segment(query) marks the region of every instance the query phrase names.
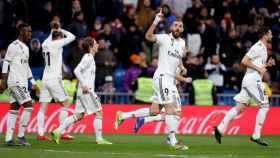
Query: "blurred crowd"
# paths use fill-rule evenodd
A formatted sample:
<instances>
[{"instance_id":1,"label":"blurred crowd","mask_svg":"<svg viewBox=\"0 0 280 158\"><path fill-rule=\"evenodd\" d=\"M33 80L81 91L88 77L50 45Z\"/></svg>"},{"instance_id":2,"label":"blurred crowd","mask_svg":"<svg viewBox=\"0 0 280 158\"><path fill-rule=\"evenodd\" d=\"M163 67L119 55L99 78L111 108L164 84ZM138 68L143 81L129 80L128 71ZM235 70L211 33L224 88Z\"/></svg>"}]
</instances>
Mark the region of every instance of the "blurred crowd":
<instances>
[{"instance_id":1,"label":"blurred crowd","mask_svg":"<svg viewBox=\"0 0 280 158\"><path fill-rule=\"evenodd\" d=\"M152 77L157 65L157 57L158 53L157 46L146 41L144 37L145 32L152 22L155 15L162 7L165 20L158 25L156 33L164 33L168 32L170 24L178 17L183 20L185 29L183 36L186 40L189 51L184 63L188 71L188 75L194 79L203 79L207 78L213 81L219 93L233 93L239 90L244 72L244 68L240 64L240 60L248 50L258 39L256 32L260 26L269 26L273 34L273 40L267 51L279 62L280 58L280 0L0 0L0 47L1 59L3 59L7 45L16 38L16 27L24 21L31 24L33 31L33 38L30 42L30 63L35 78L41 78L44 65L44 60L42 54L41 44L50 32L50 22L55 19L60 21L63 27L77 36L77 40L64 49L64 77L70 79L74 78L72 70L77 65L84 53L81 48L81 43L85 37L90 36L96 38L100 46L99 51L95 57L97 69L96 76L96 91L109 92L134 92L137 88L136 79L141 76ZM280 80L279 63L275 68L270 68L263 79L273 87L273 93L280 93ZM181 86L180 91L187 92L191 89L187 84Z\"/></svg>"}]
</instances>

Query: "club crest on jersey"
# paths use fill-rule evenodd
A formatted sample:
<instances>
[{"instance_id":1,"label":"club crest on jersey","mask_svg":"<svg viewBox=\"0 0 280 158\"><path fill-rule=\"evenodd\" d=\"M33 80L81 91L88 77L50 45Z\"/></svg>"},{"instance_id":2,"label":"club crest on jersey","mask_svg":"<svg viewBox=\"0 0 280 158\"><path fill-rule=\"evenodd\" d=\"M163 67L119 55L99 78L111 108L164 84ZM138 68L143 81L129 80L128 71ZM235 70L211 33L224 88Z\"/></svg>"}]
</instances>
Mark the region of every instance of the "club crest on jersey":
<instances>
[{"instance_id":1,"label":"club crest on jersey","mask_svg":"<svg viewBox=\"0 0 280 158\"><path fill-rule=\"evenodd\" d=\"M176 58L181 59L182 57L181 58L180 54L178 50L173 51L175 52L168 51L168 55Z\"/></svg>"}]
</instances>

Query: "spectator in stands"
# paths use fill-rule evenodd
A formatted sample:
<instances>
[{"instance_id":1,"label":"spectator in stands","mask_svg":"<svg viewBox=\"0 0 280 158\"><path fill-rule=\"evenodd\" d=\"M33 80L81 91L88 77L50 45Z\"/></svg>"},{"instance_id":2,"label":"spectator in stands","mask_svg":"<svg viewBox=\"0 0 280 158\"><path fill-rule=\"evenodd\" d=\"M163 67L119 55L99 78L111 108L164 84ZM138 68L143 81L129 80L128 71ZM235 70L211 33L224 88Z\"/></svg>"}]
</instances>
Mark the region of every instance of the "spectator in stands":
<instances>
[{"instance_id":1,"label":"spectator in stands","mask_svg":"<svg viewBox=\"0 0 280 158\"><path fill-rule=\"evenodd\" d=\"M95 21L94 22L93 27L89 34L90 34L90 36L96 39L97 39L99 34L101 34L102 30L103 30L103 26L102 21L103 23L103 18L101 17L96 17Z\"/></svg>"},{"instance_id":2,"label":"spectator in stands","mask_svg":"<svg viewBox=\"0 0 280 158\"><path fill-rule=\"evenodd\" d=\"M49 31L49 25L52 20L53 16L54 16L54 12L53 5L51 1L46 1L43 6L42 8L38 8L36 11L35 9L33 15L32 20L32 26L33 30L38 30L42 31L46 33Z\"/></svg>"},{"instance_id":3,"label":"spectator in stands","mask_svg":"<svg viewBox=\"0 0 280 158\"><path fill-rule=\"evenodd\" d=\"M137 15L135 20L135 24L139 27L139 29L144 31L145 30L146 30L148 26L152 23L155 13L155 12L151 7L151 0L139 0L138 2Z\"/></svg>"},{"instance_id":4,"label":"spectator in stands","mask_svg":"<svg viewBox=\"0 0 280 158\"><path fill-rule=\"evenodd\" d=\"M188 71L188 74L186 74L194 80L197 79L204 78L205 74L204 68L203 65L203 57L200 53L199 55L192 57L194 56L189 56L187 59L185 64Z\"/></svg>"},{"instance_id":5,"label":"spectator in stands","mask_svg":"<svg viewBox=\"0 0 280 158\"><path fill-rule=\"evenodd\" d=\"M166 4L169 5L171 9L173 14L175 14L175 16L179 17L183 17L184 14L186 10L192 6L192 0L162 0L162 4Z\"/></svg>"},{"instance_id":6,"label":"spectator in stands","mask_svg":"<svg viewBox=\"0 0 280 158\"><path fill-rule=\"evenodd\" d=\"M241 82L244 75L244 70L241 66L239 61L237 62L235 62L232 67L229 68L226 72L224 76L224 88L226 91L224 92L232 93L236 93L240 91L241 87Z\"/></svg>"},{"instance_id":7,"label":"spectator in stands","mask_svg":"<svg viewBox=\"0 0 280 158\"><path fill-rule=\"evenodd\" d=\"M225 71L226 73L226 68L224 64L221 63L220 59L218 54L213 54L211 57L211 61L207 63L205 67L205 71L207 72L208 78L209 80L213 81L214 85L216 86L218 94L219 93L223 93L224 77Z\"/></svg>"},{"instance_id":8,"label":"spectator in stands","mask_svg":"<svg viewBox=\"0 0 280 158\"><path fill-rule=\"evenodd\" d=\"M136 8L132 6L127 6L126 9L125 13L120 17L120 19L123 24L125 29L128 30L131 25L135 24L136 10Z\"/></svg>"},{"instance_id":9,"label":"spectator in stands","mask_svg":"<svg viewBox=\"0 0 280 158\"><path fill-rule=\"evenodd\" d=\"M231 67L235 61L239 61L240 60L242 56L242 52L246 52L242 49L242 45L240 39L239 39L237 31L234 29L230 29L232 30L229 30L227 35L225 39L221 42L221 49L220 47L221 56L223 57L221 61L228 67Z\"/></svg>"},{"instance_id":10,"label":"spectator in stands","mask_svg":"<svg viewBox=\"0 0 280 158\"><path fill-rule=\"evenodd\" d=\"M72 43L70 48L69 53L70 54L67 59L66 62L66 64L70 66L71 70L75 70L74 69L78 64L81 60L84 54L83 50L82 52L82 47L83 39L78 39Z\"/></svg>"},{"instance_id":11,"label":"spectator in stands","mask_svg":"<svg viewBox=\"0 0 280 158\"><path fill-rule=\"evenodd\" d=\"M154 74L157 68L158 62L158 58L157 57L153 57L152 60L147 69L147 74L149 77L153 77Z\"/></svg>"},{"instance_id":12,"label":"spectator in stands","mask_svg":"<svg viewBox=\"0 0 280 158\"><path fill-rule=\"evenodd\" d=\"M126 71L124 79L124 83L125 91L129 93L133 93L137 89L137 85L136 83L137 79L142 72L142 71L139 64L140 64L140 60L141 60L139 55L134 54L130 56L130 59L132 64Z\"/></svg>"},{"instance_id":13,"label":"spectator in stands","mask_svg":"<svg viewBox=\"0 0 280 158\"><path fill-rule=\"evenodd\" d=\"M79 12L75 12L74 15L72 23L69 25L69 29L71 33L72 32L77 38L82 38L87 36L88 34L88 28L86 23L84 19L84 13L80 11Z\"/></svg>"},{"instance_id":14,"label":"spectator in stands","mask_svg":"<svg viewBox=\"0 0 280 158\"><path fill-rule=\"evenodd\" d=\"M44 65L44 61L43 54L40 41L38 41L40 40L35 38L30 41L30 66L33 67L43 67Z\"/></svg>"},{"instance_id":15,"label":"spectator in stands","mask_svg":"<svg viewBox=\"0 0 280 158\"><path fill-rule=\"evenodd\" d=\"M134 25L131 25L127 31L127 35L126 33L122 38L120 45L120 53L117 54L117 57L118 61L121 61L125 67L128 67L130 63L129 59L123 57L128 57L132 55L130 54L137 52L141 52L142 50L142 44L144 39L143 38L144 36L142 32L138 29L137 25L133 24Z\"/></svg>"},{"instance_id":16,"label":"spectator in stands","mask_svg":"<svg viewBox=\"0 0 280 158\"><path fill-rule=\"evenodd\" d=\"M164 29L169 30L170 27L172 23L176 20L176 16L173 15L171 10L169 6L166 4L164 4L161 6L163 14L165 19L163 23L167 23L165 24L166 26L166 28Z\"/></svg>"},{"instance_id":17,"label":"spectator in stands","mask_svg":"<svg viewBox=\"0 0 280 158\"><path fill-rule=\"evenodd\" d=\"M113 74L113 70L116 64L115 58L113 53L109 48L109 43L107 42L106 41L105 37L101 37L98 41L99 47L98 53L95 55L96 71L96 80L95 78L96 89L99 90L103 87L103 85L105 82L105 77Z\"/></svg>"}]
</instances>

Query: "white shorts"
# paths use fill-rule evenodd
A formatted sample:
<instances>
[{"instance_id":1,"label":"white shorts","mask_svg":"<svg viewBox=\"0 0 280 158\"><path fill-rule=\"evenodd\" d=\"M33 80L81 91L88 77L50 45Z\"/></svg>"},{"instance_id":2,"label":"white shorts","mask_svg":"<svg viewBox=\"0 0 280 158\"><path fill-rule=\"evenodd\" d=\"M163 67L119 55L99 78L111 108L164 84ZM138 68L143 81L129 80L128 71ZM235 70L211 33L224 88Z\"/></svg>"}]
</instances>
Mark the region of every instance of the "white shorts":
<instances>
[{"instance_id":1,"label":"white shorts","mask_svg":"<svg viewBox=\"0 0 280 158\"><path fill-rule=\"evenodd\" d=\"M265 93L264 88L264 86L261 80L245 79L242 82L242 88L239 94L237 94L234 98L235 101L238 102L246 104L249 104L251 99L254 99L258 104L263 105L268 105L269 103L268 97Z\"/></svg>"},{"instance_id":2,"label":"white shorts","mask_svg":"<svg viewBox=\"0 0 280 158\"><path fill-rule=\"evenodd\" d=\"M154 77L153 82L153 96L152 98L153 102L160 104L168 104L173 103L176 107L177 111L181 111L181 103L180 96L177 89L174 78L161 74L160 76L156 77Z\"/></svg>"},{"instance_id":3,"label":"white shorts","mask_svg":"<svg viewBox=\"0 0 280 158\"><path fill-rule=\"evenodd\" d=\"M75 112L80 113L85 113L89 115L100 111L102 110L102 108L99 97L93 92L91 92L87 94L82 94L77 96L75 110Z\"/></svg>"},{"instance_id":4,"label":"white shorts","mask_svg":"<svg viewBox=\"0 0 280 158\"><path fill-rule=\"evenodd\" d=\"M48 103L53 99L57 102L62 102L68 99L68 96L64 89L63 85L63 81L60 79L52 79L48 80L42 81L42 85L40 91L40 102Z\"/></svg>"},{"instance_id":5,"label":"white shorts","mask_svg":"<svg viewBox=\"0 0 280 158\"><path fill-rule=\"evenodd\" d=\"M21 105L29 101L31 101L30 93L29 92L27 86L11 86L10 88L9 86L10 94L11 94L10 99L10 103L18 102Z\"/></svg>"}]
</instances>

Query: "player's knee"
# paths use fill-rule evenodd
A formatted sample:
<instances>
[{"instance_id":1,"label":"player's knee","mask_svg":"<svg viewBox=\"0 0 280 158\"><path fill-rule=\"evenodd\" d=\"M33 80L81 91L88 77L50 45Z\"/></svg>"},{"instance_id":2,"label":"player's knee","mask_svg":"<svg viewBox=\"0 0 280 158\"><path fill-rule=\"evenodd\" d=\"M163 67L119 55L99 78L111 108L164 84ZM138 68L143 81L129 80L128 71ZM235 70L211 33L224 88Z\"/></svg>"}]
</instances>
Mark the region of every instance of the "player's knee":
<instances>
[{"instance_id":1,"label":"player's knee","mask_svg":"<svg viewBox=\"0 0 280 158\"><path fill-rule=\"evenodd\" d=\"M269 103L261 103L260 106L260 108L264 108L269 109Z\"/></svg>"},{"instance_id":2,"label":"player's knee","mask_svg":"<svg viewBox=\"0 0 280 158\"><path fill-rule=\"evenodd\" d=\"M69 105L68 99L65 100L61 102L60 101L61 106L66 107L70 106Z\"/></svg>"},{"instance_id":3,"label":"player's knee","mask_svg":"<svg viewBox=\"0 0 280 158\"><path fill-rule=\"evenodd\" d=\"M175 114L176 116L181 117L181 111L176 111Z\"/></svg>"},{"instance_id":4,"label":"player's knee","mask_svg":"<svg viewBox=\"0 0 280 158\"><path fill-rule=\"evenodd\" d=\"M29 101L23 104L24 109L25 108L31 108L32 107L32 103L33 102Z\"/></svg>"},{"instance_id":5,"label":"player's knee","mask_svg":"<svg viewBox=\"0 0 280 158\"><path fill-rule=\"evenodd\" d=\"M150 114L153 115L157 115L160 111L160 109L155 107L151 107L150 110Z\"/></svg>"},{"instance_id":6,"label":"player's knee","mask_svg":"<svg viewBox=\"0 0 280 158\"><path fill-rule=\"evenodd\" d=\"M19 110L20 106L20 104L16 102L12 103L11 102L10 109L13 110Z\"/></svg>"},{"instance_id":7,"label":"player's knee","mask_svg":"<svg viewBox=\"0 0 280 158\"><path fill-rule=\"evenodd\" d=\"M243 103L237 103L239 104L235 107L238 112L241 113L244 111L245 111L245 110L247 106L247 104Z\"/></svg>"},{"instance_id":8,"label":"player's knee","mask_svg":"<svg viewBox=\"0 0 280 158\"><path fill-rule=\"evenodd\" d=\"M84 114L85 113L76 113L74 116L75 121L79 121L83 118Z\"/></svg>"},{"instance_id":9,"label":"player's knee","mask_svg":"<svg viewBox=\"0 0 280 158\"><path fill-rule=\"evenodd\" d=\"M97 111L95 115L97 115L94 117L98 118L102 118L103 114L102 111L98 111L98 113Z\"/></svg>"}]
</instances>

